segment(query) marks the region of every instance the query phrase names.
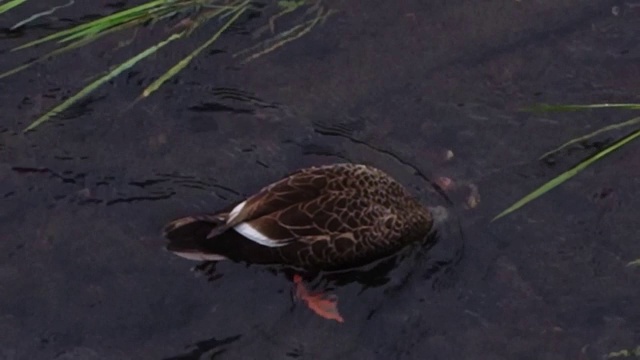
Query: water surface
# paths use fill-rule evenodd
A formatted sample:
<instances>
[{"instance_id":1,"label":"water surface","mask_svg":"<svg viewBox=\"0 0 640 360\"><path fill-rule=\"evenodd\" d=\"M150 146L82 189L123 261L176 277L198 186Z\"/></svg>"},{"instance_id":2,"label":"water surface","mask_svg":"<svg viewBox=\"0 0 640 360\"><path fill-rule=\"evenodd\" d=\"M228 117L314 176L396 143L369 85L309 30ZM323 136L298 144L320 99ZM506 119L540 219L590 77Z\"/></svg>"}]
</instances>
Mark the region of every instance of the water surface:
<instances>
[{"instance_id":1,"label":"water surface","mask_svg":"<svg viewBox=\"0 0 640 360\"><path fill-rule=\"evenodd\" d=\"M491 224L490 219L517 199L613 138L605 136L563 152L551 162L539 162L538 156L573 137L631 116L621 111L548 114L520 112L520 108L538 103L637 102L639 8L615 1L404 1L332 1L327 4L340 11L303 39L241 67L228 55L253 43L241 30L225 37L174 80L144 102L128 107L145 86L209 36L205 28L122 76L58 118L25 135L20 131L40 114L75 92L84 80L166 36L161 28L141 32L133 46L112 51L121 38L114 37L33 67L0 82L0 257L0 359L21 359L599 359L610 352L640 345L640 312L637 305L640 271L624 266L640 255L637 210L640 206L639 147L634 143L513 215ZM469 211L456 202L453 230L444 234L433 250L384 269L375 287L353 282L334 287L345 324L320 319L291 297L292 284L283 276L263 268L223 262L207 273L190 269L197 265L163 251L159 231L165 222L188 213L215 210L300 167L340 161L366 162L386 170L422 199L431 201L429 180L442 175L477 184L483 199L478 207ZM98 4L71 7L0 40L4 50L114 8ZM2 28L47 6L30 3L0 18ZM21 54L3 53L0 62L3 71L39 53L31 50ZM433 156L443 149L453 150L455 159L441 164ZM242 24L247 30L262 25L260 17Z\"/></svg>"}]
</instances>

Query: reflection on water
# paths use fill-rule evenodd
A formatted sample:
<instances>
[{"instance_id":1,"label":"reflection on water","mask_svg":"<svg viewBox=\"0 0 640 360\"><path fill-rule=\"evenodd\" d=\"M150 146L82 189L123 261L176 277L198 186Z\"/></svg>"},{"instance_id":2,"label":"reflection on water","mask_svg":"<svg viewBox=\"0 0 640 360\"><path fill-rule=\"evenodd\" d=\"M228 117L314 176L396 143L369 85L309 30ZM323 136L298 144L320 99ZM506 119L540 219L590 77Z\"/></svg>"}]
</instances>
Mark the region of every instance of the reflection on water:
<instances>
[{"instance_id":1,"label":"reflection on water","mask_svg":"<svg viewBox=\"0 0 640 360\"><path fill-rule=\"evenodd\" d=\"M367 142L358 139L353 135L357 130L359 126L363 128L363 118L359 121L354 121L347 124L342 123L332 124L325 124L321 122L314 122L314 131L323 136L333 136L345 138L354 143L362 145L383 155L388 156L402 164L407 166L413 170L414 174L418 176L427 183L445 199L451 205L451 201L440 185L434 181L429 179L414 165L404 160L399 156L390 151L373 145Z\"/></svg>"},{"instance_id":2,"label":"reflection on water","mask_svg":"<svg viewBox=\"0 0 640 360\"><path fill-rule=\"evenodd\" d=\"M214 88L210 93L220 100L219 102L205 102L198 105L193 105L188 108L190 111L197 112L227 112L235 114L243 114L258 115L262 109L280 109L278 105L273 103L268 103L254 96L240 90L228 88Z\"/></svg>"},{"instance_id":3,"label":"reflection on water","mask_svg":"<svg viewBox=\"0 0 640 360\"><path fill-rule=\"evenodd\" d=\"M15 167L11 169L20 175L33 174L38 174L50 179L57 180L63 183L84 186L81 190L66 196L61 195L56 197L57 202L66 199L71 203L76 203L80 205L91 204L102 204L109 206L124 203L165 200L175 195L180 188L191 188L201 190L206 190L224 200L231 194L235 196L240 194L227 186L218 184L212 179L200 179L195 176L176 174L156 174L154 179L128 181L125 187L119 185L117 191L113 183L116 179L112 176L105 176L90 182L86 179L87 173L75 173L71 170L56 171L46 168Z\"/></svg>"}]
</instances>

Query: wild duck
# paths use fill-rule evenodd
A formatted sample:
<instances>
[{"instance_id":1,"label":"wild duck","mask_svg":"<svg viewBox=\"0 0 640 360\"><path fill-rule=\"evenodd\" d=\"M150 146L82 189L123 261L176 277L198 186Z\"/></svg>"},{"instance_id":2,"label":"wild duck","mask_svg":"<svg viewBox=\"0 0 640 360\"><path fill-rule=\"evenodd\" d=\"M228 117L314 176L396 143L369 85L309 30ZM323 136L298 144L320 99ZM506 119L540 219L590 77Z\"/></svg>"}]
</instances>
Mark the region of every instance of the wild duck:
<instances>
[{"instance_id":1,"label":"wild duck","mask_svg":"<svg viewBox=\"0 0 640 360\"><path fill-rule=\"evenodd\" d=\"M191 260L212 261L230 260L259 264L285 264L305 271L338 270L363 265L390 254L413 242L423 240L432 229L434 220L430 209L422 205L399 183L380 169L361 164L339 163L301 169L263 188L255 194L212 214L193 215L174 220L165 226L164 235L169 241L167 249L177 255ZM304 291L298 290L311 308L322 316L340 320L339 314L331 312L331 301ZM300 276L293 280L301 286Z\"/></svg>"}]
</instances>

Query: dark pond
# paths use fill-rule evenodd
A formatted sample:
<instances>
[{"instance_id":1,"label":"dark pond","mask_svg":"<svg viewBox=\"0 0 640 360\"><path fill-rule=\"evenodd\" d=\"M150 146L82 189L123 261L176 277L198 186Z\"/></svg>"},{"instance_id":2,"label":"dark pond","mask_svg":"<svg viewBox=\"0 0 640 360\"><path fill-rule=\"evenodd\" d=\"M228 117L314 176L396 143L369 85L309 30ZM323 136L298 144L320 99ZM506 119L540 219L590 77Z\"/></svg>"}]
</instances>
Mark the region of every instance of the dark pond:
<instances>
[{"instance_id":1,"label":"dark pond","mask_svg":"<svg viewBox=\"0 0 640 360\"><path fill-rule=\"evenodd\" d=\"M204 29L140 64L55 120L25 135L20 130L73 92L89 78L166 36L163 26L140 32L134 45L114 50L125 37L112 37L0 80L0 359L600 359L615 351L640 345L640 270L625 265L640 256L640 148L634 143L516 213L493 223L491 218L525 194L593 152L613 135L606 135L562 153L551 163L537 161L539 155L572 138L630 117L630 113L609 111L545 114L518 111L521 107L543 103L638 102L640 67L640 6L629 1L506 1L335 1L326 4L339 11L304 38L241 67L228 54L253 44L246 32L265 23L262 17L250 19L195 60L187 70L148 99L129 107L148 83L211 35ZM386 170L424 200L431 199L425 179L443 175L478 185L482 202L472 210L455 203L448 229L430 252L409 257L360 280L333 285L345 323L321 319L292 297L292 282L267 268L222 262L208 272L191 271L196 264L164 251L160 230L168 220L195 212L213 211L298 168L339 161L364 162ZM36 21L18 33L6 33L0 44L4 50L130 3L93 2L93 7L78 4ZM29 2L0 17L1 28L51 6L45 2ZM0 69L4 71L42 52L1 53ZM456 158L441 164L433 156L444 149L452 150Z\"/></svg>"}]
</instances>

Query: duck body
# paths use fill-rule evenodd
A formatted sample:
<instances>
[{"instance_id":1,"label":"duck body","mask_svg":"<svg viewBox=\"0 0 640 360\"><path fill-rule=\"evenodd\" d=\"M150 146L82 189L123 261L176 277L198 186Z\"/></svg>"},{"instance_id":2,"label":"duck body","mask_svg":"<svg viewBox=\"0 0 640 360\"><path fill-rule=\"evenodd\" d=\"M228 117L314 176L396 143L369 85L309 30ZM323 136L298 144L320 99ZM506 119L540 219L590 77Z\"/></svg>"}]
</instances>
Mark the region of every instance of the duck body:
<instances>
[{"instance_id":1,"label":"duck body","mask_svg":"<svg viewBox=\"0 0 640 360\"><path fill-rule=\"evenodd\" d=\"M194 260L229 260L258 264L281 264L307 270L339 270L363 265L389 255L410 243L425 240L433 226L433 219L429 210L423 206L399 183L378 168L360 164L341 163L301 169L271 184L244 200L212 214L194 215L174 220L165 226L164 235L169 241L167 249L182 257Z\"/></svg>"}]
</instances>

